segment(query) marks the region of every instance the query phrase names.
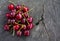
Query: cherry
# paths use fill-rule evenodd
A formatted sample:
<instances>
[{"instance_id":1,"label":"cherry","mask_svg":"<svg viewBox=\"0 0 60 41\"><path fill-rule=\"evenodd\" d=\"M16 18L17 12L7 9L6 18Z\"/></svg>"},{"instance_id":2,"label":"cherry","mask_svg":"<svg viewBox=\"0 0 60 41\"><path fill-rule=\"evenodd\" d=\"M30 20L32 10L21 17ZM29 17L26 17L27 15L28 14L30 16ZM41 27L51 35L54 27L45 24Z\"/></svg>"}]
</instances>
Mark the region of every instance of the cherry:
<instances>
[{"instance_id":1,"label":"cherry","mask_svg":"<svg viewBox=\"0 0 60 41\"><path fill-rule=\"evenodd\" d=\"M21 36L22 34L22 32L20 31L18 31L16 32L17 36Z\"/></svg>"},{"instance_id":2,"label":"cherry","mask_svg":"<svg viewBox=\"0 0 60 41\"><path fill-rule=\"evenodd\" d=\"M15 24L15 19L8 19L8 24L13 23L11 24Z\"/></svg>"},{"instance_id":3,"label":"cherry","mask_svg":"<svg viewBox=\"0 0 60 41\"><path fill-rule=\"evenodd\" d=\"M11 18L11 17L10 13L6 13L6 16L8 19Z\"/></svg>"},{"instance_id":4,"label":"cherry","mask_svg":"<svg viewBox=\"0 0 60 41\"><path fill-rule=\"evenodd\" d=\"M12 12L16 12L16 9L13 9Z\"/></svg>"},{"instance_id":5,"label":"cherry","mask_svg":"<svg viewBox=\"0 0 60 41\"><path fill-rule=\"evenodd\" d=\"M12 23L14 24L15 23L15 19L12 19L11 22Z\"/></svg>"},{"instance_id":6,"label":"cherry","mask_svg":"<svg viewBox=\"0 0 60 41\"><path fill-rule=\"evenodd\" d=\"M22 12L18 12L17 14L22 14Z\"/></svg>"},{"instance_id":7,"label":"cherry","mask_svg":"<svg viewBox=\"0 0 60 41\"><path fill-rule=\"evenodd\" d=\"M24 13L24 15L27 19L29 17L27 13Z\"/></svg>"},{"instance_id":8,"label":"cherry","mask_svg":"<svg viewBox=\"0 0 60 41\"><path fill-rule=\"evenodd\" d=\"M25 23L27 21L23 18L21 21L21 23Z\"/></svg>"},{"instance_id":9,"label":"cherry","mask_svg":"<svg viewBox=\"0 0 60 41\"><path fill-rule=\"evenodd\" d=\"M23 12L26 12L30 10L26 7L23 7Z\"/></svg>"},{"instance_id":10,"label":"cherry","mask_svg":"<svg viewBox=\"0 0 60 41\"><path fill-rule=\"evenodd\" d=\"M25 30L27 31L24 31L24 35L27 36L31 35L30 34L29 30Z\"/></svg>"},{"instance_id":11,"label":"cherry","mask_svg":"<svg viewBox=\"0 0 60 41\"><path fill-rule=\"evenodd\" d=\"M22 20L22 15L21 14L17 14L16 17L16 19L20 20L21 18Z\"/></svg>"},{"instance_id":12,"label":"cherry","mask_svg":"<svg viewBox=\"0 0 60 41\"><path fill-rule=\"evenodd\" d=\"M14 5L13 4L9 4L8 7L9 10L13 10L14 9Z\"/></svg>"},{"instance_id":13,"label":"cherry","mask_svg":"<svg viewBox=\"0 0 60 41\"><path fill-rule=\"evenodd\" d=\"M9 30L9 26L7 25L8 24L4 25L4 30L8 31Z\"/></svg>"},{"instance_id":14,"label":"cherry","mask_svg":"<svg viewBox=\"0 0 60 41\"><path fill-rule=\"evenodd\" d=\"M20 10L21 8L20 4L19 6L18 4L16 7L16 10Z\"/></svg>"},{"instance_id":15,"label":"cherry","mask_svg":"<svg viewBox=\"0 0 60 41\"><path fill-rule=\"evenodd\" d=\"M31 22L29 23L33 22L33 18L32 17L29 17L27 18L28 22Z\"/></svg>"},{"instance_id":16,"label":"cherry","mask_svg":"<svg viewBox=\"0 0 60 41\"><path fill-rule=\"evenodd\" d=\"M14 24L13 29L16 31L20 28L19 25L15 25Z\"/></svg>"},{"instance_id":17,"label":"cherry","mask_svg":"<svg viewBox=\"0 0 60 41\"><path fill-rule=\"evenodd\" d=\"M15 14L15 12L12 12L10 13L12 18L15 17L16 12Z\"/></svg>"},{"instance_id":18,"label":"cherry","mask_svg":"<svg viewBox=\"0 0 60 41\"><path fill-rule=\"evenodd\" d=\"M29 30L33 28L35 26L31 23L27 25L27 29L29 29Z\"/></svg>"}]
</instances>

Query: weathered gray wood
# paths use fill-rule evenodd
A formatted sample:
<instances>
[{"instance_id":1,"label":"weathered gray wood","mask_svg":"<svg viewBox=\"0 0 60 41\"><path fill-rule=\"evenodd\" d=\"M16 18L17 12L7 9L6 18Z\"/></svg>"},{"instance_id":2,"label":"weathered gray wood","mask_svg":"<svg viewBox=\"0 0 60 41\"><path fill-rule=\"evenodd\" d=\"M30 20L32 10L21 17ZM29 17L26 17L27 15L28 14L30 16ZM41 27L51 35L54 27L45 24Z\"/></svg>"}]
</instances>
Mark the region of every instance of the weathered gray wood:
<instances>
[{"instance_id":1,"label":"weathered gray wood","mask_svg":"<svg viewBox=\"0 0 60 41\"><path fill-rule=\"evenodd\" d=\"M17 36L15 36L13 37L10 33L3 30L3 25L8 21L6 20L5 13L8 12L7 5L11 3L8 2L8 0L0 0L0 7L2 7L2 8L0 8L0 41L60 41L60 0L10 0L10 1L13 1L14 3L16 3L16 4L21 4L24 3L25 5L28 6L29 8L32 8L35 7L34 9L30 12L30 15L34 18L34 23L36 23L37 22L37 20L41 18L41 16L43 14L43 18L44 18L43 23L41 21L40 24L36 26L31 30L30 35L29 37L24 37L23 35L22 37L17 37ZM43 6L44 6L44 7ZM44 23L44 24L43 24Z\"/></svg>"}]
</instances>

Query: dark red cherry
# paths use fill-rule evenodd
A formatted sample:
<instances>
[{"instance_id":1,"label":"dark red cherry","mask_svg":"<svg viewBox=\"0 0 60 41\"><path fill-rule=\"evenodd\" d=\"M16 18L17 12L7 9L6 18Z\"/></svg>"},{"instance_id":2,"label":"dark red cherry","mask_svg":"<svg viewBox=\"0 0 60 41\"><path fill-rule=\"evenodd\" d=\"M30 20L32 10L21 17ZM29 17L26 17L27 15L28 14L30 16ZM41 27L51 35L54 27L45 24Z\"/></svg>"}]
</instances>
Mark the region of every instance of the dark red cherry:
<instances>
[{"instance_id":1,"label":"dark red cherry","mask_svg":"<svg viewBox=\"0 0 60 41\"><path fill-rule=\"evenodd\" d=\"M24 15L27 19L29 17L27 13L24 13Z\"/></svg>"},{"instance_id":2,"label":"dark red cherry","mask_svg":"<svg viewBox=\"0 0 60 41\"><path fill-rule=\"evenodd\" d=\"M18 5L16 6L16 10L18 10L22 8L20 7L22 6Z\"/></svg>"},{"instance_id":3,"label":"dark red cherry","mask_svg":"<svg viewBox=\"0 0 60 41\"><path fill-rule=\"evenodd\" d=\"M16 14L15 12L12 12L10 13L12 18L14 18Z\"/></svg>"},{"instance_id":4,"label":"dark red cherry","mask_svg":"<svg viewBox=\"0 0 60 41\"><path fill-rule=\"evenodd\" d=\"M25 30L27 31L24 31L24 35L27 36L31 35L30 34L29 30Z\"/></svg>"},{"instance_id":5,"label":"dark red cherry","mask_svg":"<svg viewBox=\"0 0 60 41\"><path fill-rule=\"evenodd\" d=\"M8 31L9 30L9 26L7 25L8 24L4 25L4 30Z\"/></svg>"},{"instance_id":6,"label":"dark red cherry","mask_svg":"<svg viewBox=\"0 0 60 41\"><path fill-rule=\"evenodd\" d=\"M24 17L21 21L21 23L25 23L26 21Z\"/></svg>"},{"instance_id":7,"label":"dark red cherry","mask_svg":"<svg viewBox=\"0 0 60 41\"><path fill-rule=\"evenodd\" d=\"M6 13L6 16L8 19L11 18L11 17L10 13Z\"/></svg>"},{"instance_id":8,"label":"dark red cherry","mask_svg":"<svg viewBox=\"0 0 60 41\"><path fill-rule=\"evenodd\" d=\"M22 32L20 31L18 31L16 32L17 36L21 36L22 34Z\"/></svg>"}]
</instances>

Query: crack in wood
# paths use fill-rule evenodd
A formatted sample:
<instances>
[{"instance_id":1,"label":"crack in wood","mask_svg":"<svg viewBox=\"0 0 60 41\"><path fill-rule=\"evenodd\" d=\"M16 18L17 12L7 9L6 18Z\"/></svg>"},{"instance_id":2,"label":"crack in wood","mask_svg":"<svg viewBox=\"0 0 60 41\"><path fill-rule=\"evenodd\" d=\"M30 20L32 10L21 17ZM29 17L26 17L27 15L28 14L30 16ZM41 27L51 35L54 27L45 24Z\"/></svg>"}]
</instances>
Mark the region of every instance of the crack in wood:
<instances>
[{"instance_id":1,"label":"crack in wood","mask_svg":"<svg viewBox=\"0 0 60 41\"><path fill-rule=\"evenodd\" d=\"M44 14L44 3L42 7L43 7L42 11L43 9L43 12L41 16L42 20L41 20L44 27L44 29L48 37L47 37L49 41L50 39L49 34L47 30L46 26L44 22L44 16L43 18Z\"/></svg>"},{"instance_id":2,"label":"crack in wood","mask_svg":"<svg viewBox=\"0 0 60 41\"><path fill-rule=\"evenodd\" d=\"M49 34L47 30L46 26L44 22L44 18L43 15L44 17L44 3L43 6L42 5L43 8L42 8L43 12L40 19L39 18L38 22L35 23L35 25L39 25L39 24L41 21L44 27L44 29L48 37L48 40L50 40Z\"/></svg>"}]
</instances>

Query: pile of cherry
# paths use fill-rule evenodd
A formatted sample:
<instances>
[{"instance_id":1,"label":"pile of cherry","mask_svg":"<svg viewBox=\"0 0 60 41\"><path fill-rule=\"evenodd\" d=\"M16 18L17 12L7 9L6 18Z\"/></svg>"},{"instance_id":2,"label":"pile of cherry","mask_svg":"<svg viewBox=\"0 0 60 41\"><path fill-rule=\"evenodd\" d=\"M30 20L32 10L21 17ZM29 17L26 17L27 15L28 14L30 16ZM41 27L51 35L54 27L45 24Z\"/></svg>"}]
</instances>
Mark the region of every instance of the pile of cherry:
<instances>
[{"instance_id":1,"label":"pile of cherry","mask_svg":"<svg viewBox=\"0 0 60 41\"><path fill-rule=\"evenodd\" d=\"M18 36L24 35L25 36L29 36L30 34L30 30L34 27L33 22L33 18L32 17L28 15L29 9L29 8L23 5L19 5L15 6L14 4L9 4L8 6L9 12L7 14L6 12L7 22L4 26L4 30L7 31L11 32L15 34ZM14 33L14 32L15 32L16 33Z\"/></svg>"}]
</instances>

